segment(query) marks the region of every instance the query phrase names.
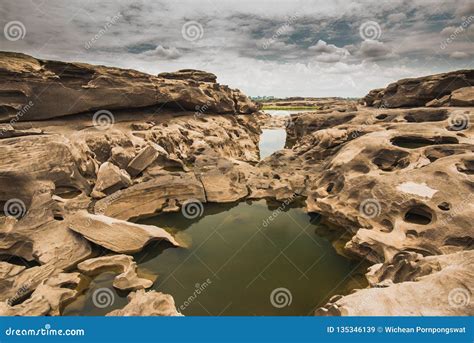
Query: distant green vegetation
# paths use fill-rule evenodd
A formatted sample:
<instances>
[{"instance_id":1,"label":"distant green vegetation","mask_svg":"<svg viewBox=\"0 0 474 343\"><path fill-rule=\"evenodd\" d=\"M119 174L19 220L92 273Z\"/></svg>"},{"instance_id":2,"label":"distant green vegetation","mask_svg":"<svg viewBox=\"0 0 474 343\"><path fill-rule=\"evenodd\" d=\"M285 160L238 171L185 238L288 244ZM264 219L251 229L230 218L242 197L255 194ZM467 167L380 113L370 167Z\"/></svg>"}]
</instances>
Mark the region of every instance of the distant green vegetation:
<instances>
[{"instance_id":1,"label":"distant green vegetation","mask_svg":"<svg viewBox=\"0 0 474 343\"><path fill-rule=\"evenodd\" d=\"M262 109L265 110L320 110L321 108L322 107L316 106L269 106L263 105Z\"/></svg>"}]
</instances>

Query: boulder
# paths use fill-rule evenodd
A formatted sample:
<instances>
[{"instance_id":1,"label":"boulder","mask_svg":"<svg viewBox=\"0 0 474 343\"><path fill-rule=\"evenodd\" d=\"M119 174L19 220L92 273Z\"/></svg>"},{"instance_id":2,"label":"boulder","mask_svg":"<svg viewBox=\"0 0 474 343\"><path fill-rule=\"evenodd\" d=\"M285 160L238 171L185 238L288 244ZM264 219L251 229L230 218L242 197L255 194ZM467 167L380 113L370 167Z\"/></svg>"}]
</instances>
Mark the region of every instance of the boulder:
<instances>
[{"instance_id":1,"label":"boulder","mask_svg":"<svg viewBox=\"0 0 474 343\"><path fill-rule=\"evenodd\" d=\"M472 87L465 87L457 89L452 92L450 97L450 101L449 101L451 106L466 106L464 107L474 106L474 87L470 86Z\"/></svg>"},{"instance_id":2,"label":"boulder","mask_svg":"<svg viewBox=\"0 0 474 343\"><path fill-rule=\"evenodd\" d=\"M143 289L132 293L128 297L129 303L124 308L110 312L106 316L182 316L182 314L177 311L173 297L164 293L153 291L145 292Z\"/></svg>"},{"instance_id":3,"label":"boulder","mask_svg":"<svg viewBox=\"0 0 474 343\"><path fill-rule=\"evenodd\" d=\"M126 171L122 170L111 162L104 162L100 167L98 172L97 177L96 183L91 196L98 198L105 196L105 194L110 194L120 189L125 188L131 185L132 183L130 176Z\"/></svg>"},{"instance_id":4,"label":"boulder","mask_svg":"<svg viewBox=\"0 0 474 343\"><path fill-rule=\"evenodd\" d=\"M136 176L156 160L160 154L164 155L164 156L168 155L166 151L160 146L156 144L151 143L144 148L131 160L126 169L129 174L134 177Z\"/></svg>"}]
</instances>

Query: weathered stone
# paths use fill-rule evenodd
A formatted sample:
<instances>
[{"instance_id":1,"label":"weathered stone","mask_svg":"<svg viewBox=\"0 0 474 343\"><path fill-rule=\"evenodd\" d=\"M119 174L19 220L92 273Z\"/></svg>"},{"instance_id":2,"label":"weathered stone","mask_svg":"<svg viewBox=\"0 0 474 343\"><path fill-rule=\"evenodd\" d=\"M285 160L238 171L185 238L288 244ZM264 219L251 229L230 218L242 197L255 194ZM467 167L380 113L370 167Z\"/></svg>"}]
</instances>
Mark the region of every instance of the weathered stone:
<instances>
[{"instance_id":1,"label":"weathered stone","mask_svg":"<svg viewBox=\"0 0 474 343\"><path fill-rule=\"evenodd\" d=\"M96 213L101 213L111 217L126 220L136 217L150 215L167 208L172 201L176 201L181 204L190 199L194 199L204 203L206 199L202 183L198 181L193 174L185 173L173 173L175 174L163 173L165 174L156 175L152 180L139 183L128 188L117 192L109 196L98 201L95 205L95 209Z\"/></svg>"},{"instance_id":2,"label":"weathered stone","mask_svg":"<svg viewBox=\"0 0 474 343\"><path fill-rule=\"evenodd\" d=\"M385 108L412 107L423 106L434 99L438 99L458 89L466 87L472 87L474 84L474 70L460 70L451 72L415 78L411 78L403 79L393 83L389 84L386 88L373 90L363 99L368 106L381 106Z\"/></svg>"},{"instance_id":3,"label":"weathered stone","mask_svg":"<svg viewBox=\"0 0 474 343\"><path fill-rule=\"evenodd\" d=\"M145 292L144 290L139 290L129 295L128 298L129 302L123 309L115 310L107 314L107 316L182 316L182 314L177 311L175 306L174 299L170 295L154 291Z\"/></svg>"},{"instance_id":4,"label":"weathered stone","mask_svg":"<svg viewBox=\"0 0 474 343\"><path fill-rule=\"evenodd\" d=\"M474 106L474 87L472 86L470 87L465 87L454 90L451 94L449 102L451 106Z\"/></svg>"},{"instance_id":5,"label":"weathered stone","mask_svg":"<svg viewBox=\"0 0 474 343\"><path fill-rule=\"evenodd\" d=\"M217 79L216 75L214 74L199 70L189 69L183 69L176 72L165 72L158 74L158 77L169 79L186 80L192 80L202 82L210 82L215 83Z\"/></svg>"},{"instance_id":6,"label":"weathered stone","mask_svg":"<svg viewBox=\"0 0 474 343\"><path fill-rule=\"evenodd\" d=\"M101 215L89 214L85 210L77 213L69 219L68 224L69 228L83 236L87 239L114 252L131 254L140 251L147 244L152 241L164 239L176 246L181 246L173 237L163 229L153 226L136 224L122 220L116 219Z\"/></svg>"},{"instance_id":7,"label":"weathered stone","mask_svg":"<svg viewBox=\"0 0 474 343\"><path fill-rule=\"evenodd\" d=\"M256 104L248 108L246 100L241 106L236 102L235 91L215 83L168 79L130 70L79 63L70 63L37 59L20 53L0 52L0 72L3 81L0 87L0 95L5 94L0 105L0 122L9 120L22 121L47 119L91 111L106 110L107 120L114 121L110 111L174 103L185 109L194 111L197 106L205 107L209 112L226 113L236 113L243 109L251 113L257 109ZM96 121L101 118L96 114ZM33 96L41 93L41 97Z\"/></svg>"},{"instance_id":8,"label":"weathered stone","mask_svg":"<svg viewBox=\"0 0 474 343\"><path fill-rule=\"evenodd\" d=\"M161 147L155 144L149 144L139 152L133 160L131 160L126 169L128 173L132 176L136 176L156 160L160 154L167 155L166 151Z\"/></svg>"},{"instance_id":9,"label":"weathered stone","mask_svg":"<svg viewBox=\"0 0 474 343\"><path fill-rule=\"evenodd\" d=\"M90 259L80 263L78 266L79 271L88 275L96 275L104 271L112 270L120 274L115 277L113 284L114 287L121 290L137 290L151 287L153 285L153 281L138 277L137 272L137 266L133 259L133 257L125 255L112 255L110 256L106 256Z\"/></svg>"},{"instance_id":10,"label":"weathered stone","mask_svg":"<svg viewBox=\"0 0 474 343\"><path fill-rule=\"evenodd\" d=\"M99 194L110 194L120 189L125 188L131 185L132 183L131 179L127 172L121 169L115 165L109 162L104 162L100 167L97 176L97 180L94 188L92 194L93 197L104 197L102 196L96 196Z\"/></svg>"}]
</instances>

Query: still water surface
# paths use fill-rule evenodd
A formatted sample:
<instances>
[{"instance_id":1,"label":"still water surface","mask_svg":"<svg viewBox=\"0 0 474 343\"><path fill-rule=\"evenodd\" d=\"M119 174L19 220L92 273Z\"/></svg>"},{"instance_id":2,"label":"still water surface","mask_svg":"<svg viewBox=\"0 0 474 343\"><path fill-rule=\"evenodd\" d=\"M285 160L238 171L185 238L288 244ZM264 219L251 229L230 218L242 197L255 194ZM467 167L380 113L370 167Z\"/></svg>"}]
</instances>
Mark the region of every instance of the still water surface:
<instances>
[{"instance_id":1,"label":"still water surface","mask_svg":"<svg viewBox=\"0 0 474 343\"><path fill-rule=\"evenodd\" d=\"M365 287L360 262L339 255L328 238L318 235L323 229L316 217L311 217L301 209L277 204L268 205L265 200L227 204L207 204L203 207L202 216L188 220L181 212L165 214L139 221L145 224L153 224L164 228L189 244L189 248L175 248L165 242L154 243L135 256L141 276L159 275L153 287L158 291L171 294L175 299L177 308L185 315L310 315L315 307L321 305L332 295L347 293L353 288ZM114 273L103 273L94 279L86 293L66 308L64 315L103 315L113 309L123 307L127 302L125 293L120 293L111 287ZM113 304L104 308L98 308L92 301L94 291L100 288L109 288L114 294Z\"/></svg>"}]
</instances>

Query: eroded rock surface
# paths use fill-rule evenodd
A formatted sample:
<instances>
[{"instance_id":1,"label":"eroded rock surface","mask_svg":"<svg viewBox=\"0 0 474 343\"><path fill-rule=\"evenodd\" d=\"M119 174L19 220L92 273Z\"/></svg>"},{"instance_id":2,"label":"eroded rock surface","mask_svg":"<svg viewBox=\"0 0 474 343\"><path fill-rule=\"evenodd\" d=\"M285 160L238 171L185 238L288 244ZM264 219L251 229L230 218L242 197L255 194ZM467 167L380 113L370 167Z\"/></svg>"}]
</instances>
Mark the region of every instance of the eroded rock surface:
<instances>
[{"instance_id":1,"label":"eroded rock surface","mask_svg":"<svg viewBox=\"0 0 474 343\"><path fill-rule=\"evenodd\" d=\"M472 104L472 71L462 71L400 81L382 90L374 90L364 99L371 108L340 98L313 99L297 98L274 102L276 106L312 106L311 111L297 114L277 125L286 127L291 148L281 150L260 161L258 151L259 130L269 117L256 111L259 107L238 91L216 83L212 74L188 70L157 77L133 71L83 64L39 60L22 54L2 53L0 57L0 73L5 81L0 88L0 121L11 121L0 126L0 209L0 253L8 259L0 263L0 313L8 315L59 315L65 303L77 297L81 271L89 275L108 267L123 274L116 283L117 288L130 290L149 286L151 281L138 278L132 257L112 254L130 254L140 251L151 241L164 239L175 245L180 245L172 235L158 227L134 224L130 220L162 212L183 211L188 203L229 202L245 199L270 198L285 201L305 197L307 211L321 213L330 225L341 227L351 235L344 252L373 263L367 275L371 288L334 298L315 313L335 315L473 315L471 300L459 302L459 296L472 295L472 233L474 172L473 111ZM140 290L130 295L128 306L109 315L178 315L171 296ZM109 111L113 116L104 122L92 118L97 109ZM99 245L112 256L92 258ZM33 264L15 265L8 261L9 257L22 259ZM429 297L434 306L425 303L427 290L434 290ZM436 92L452 80L445 92ZM458 290L452 306L453 290Z\"/></svg>"},{"instance_id":2,"label":"eroded rock surface","mask_svg":"<svg viewBox=\"0 0 474 343\"><path fill-rule=\"evenodd\" d=\"M96 275L102 272L111 270L120 274L114 278L113 286L118 289L123 291L132 290L137 290L151 287L153 285L153 281L144 278L140 278L137 274L137 266L132 257L127 255L113 255L109 256L105 256L86 260L78 265L78 269L83 273L89 275Z\"/></svg>"},{"instance_id":3,"label":"eroded rock surface","mask_svg":"<svg viewBox=\"0 0 474 343\"><path fill-rule=\"evenodd\" d=\"M461 70L451 72L414 78L403 79L390 84L385 88L372 90L368 95L363 98L367 106L385 107L389 108L410 107L415 107L424 106L434 100L438 100L438 102L431 103L431 105L446 105L450 100L449 96L454 94L454 99L450 102L451 106L472 106L472 90L468 91L471 93L470 100L464 101L460 101L454 100L461 94L462 99L469 98L469 96L463 94L469 90L461 92L456 90L467 87L470 88L474 86L474 70Z\"/></svg>"},{"instance_id":4,"label":"eroded rock surface","mask_svg":"<svg viewBox=\"0 0 474 343\"><path fill-rule=\"evenodd\" d=\"M136 71L102 66L96 66L84 63L70 63L37 59L20 53L0 52L0 73L3 82L0 87L2 102L0 106L0 121L6 121L15 118L15 121L39 120L97 110L108 110L127 109L160 105L177 105L186 110L194 111L198 105L204 112L223 113L250 113L256 110L239 91L211 82L197 82L196 80L210 79L196 72L187 74L195 80L173 79L150 75ZM31 110L21 111L28 103Z\"/></svg>"},{"instance_id":5,"label":"eroded rock surface","mask_svg":"<svg viewBox=\"0 0 474 343\"><path fill-rule=\"evenodd\" d=\"M164 293L153 291L145 292L143 289L130 294L128 297L129 302L123 309L115 310L107 314L107 316L182 316L182 314L177 311L173 297Z\"/></svg>"}]
</instances>

